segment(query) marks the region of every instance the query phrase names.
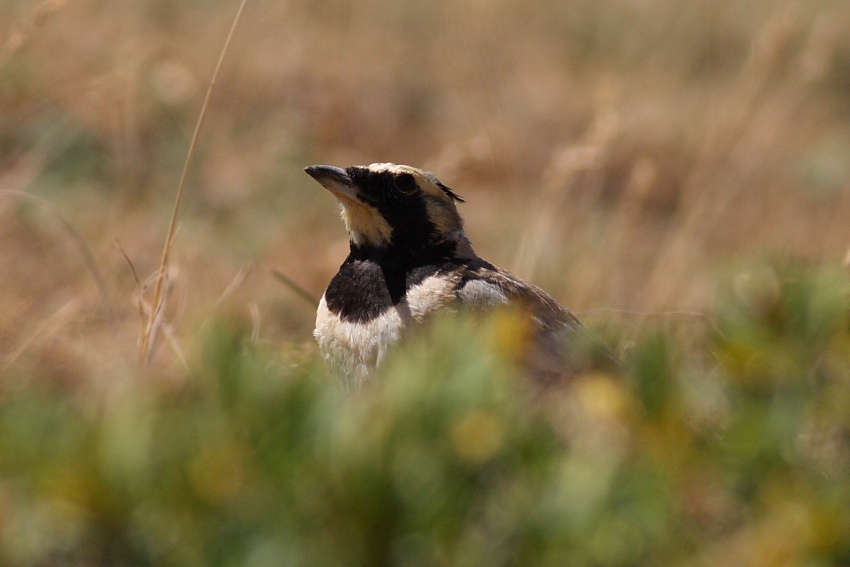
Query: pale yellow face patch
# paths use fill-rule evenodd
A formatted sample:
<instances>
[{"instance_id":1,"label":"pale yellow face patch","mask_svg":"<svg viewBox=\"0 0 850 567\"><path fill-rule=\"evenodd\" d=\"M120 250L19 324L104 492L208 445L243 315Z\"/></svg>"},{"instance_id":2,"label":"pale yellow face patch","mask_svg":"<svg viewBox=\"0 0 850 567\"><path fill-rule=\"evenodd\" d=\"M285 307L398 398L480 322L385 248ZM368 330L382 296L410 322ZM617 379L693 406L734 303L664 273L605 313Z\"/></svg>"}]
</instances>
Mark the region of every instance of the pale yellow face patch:
<instances>
[{"instance_id":1,"label":"pale yellow face patch","mask_svg":"<svg viewBox=\"0 0 850 567\"><path fill-rule=\"evenodd\" d=\"M377 210L357 200L337 195L341 206L341 216L352 240L356 245L371 244L377 246L389 244L392 238L392 229L389 224Z\"/></svg>"},{"instance_id":2,"label":"pale yellow face patch","mask_svg":"<svg viewBox=\"0 0 850 567\"><path fill-rule=\"evenodd\" d=\"M462 219L457 211L454 203L446 203L442 201L435 201L429 200L426 204L429 218L435 225L440 233L447 236L454 235L461 233L463 228Z\"/></svg>"}]
</instances>

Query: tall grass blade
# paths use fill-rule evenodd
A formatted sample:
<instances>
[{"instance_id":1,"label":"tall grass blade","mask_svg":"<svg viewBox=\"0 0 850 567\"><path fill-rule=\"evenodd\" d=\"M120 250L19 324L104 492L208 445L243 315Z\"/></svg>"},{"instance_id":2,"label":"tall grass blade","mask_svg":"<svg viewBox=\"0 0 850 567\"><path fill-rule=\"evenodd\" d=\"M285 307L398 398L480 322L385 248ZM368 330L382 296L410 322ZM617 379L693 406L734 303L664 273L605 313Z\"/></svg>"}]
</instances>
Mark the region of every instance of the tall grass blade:
<instances>
[{"instance_id":1,"label":"tall grass blade","mask_svg":"<svg viewBox=\"0 0 850 567\"><path fill-rule=\"evenodd\" d=\"M219 74L221 67L241 18L247 0L241 0L240 4L224 44L207 90L190 144L180 180L170 224L165 243L156 282L150 314L142 335L140 343L140 358L144 366L148 363L154 340L156 321L160 314L162 305L164 286L166 280L171 248L176 230L179 212L182 204L188 172L193 158L199 135L205 120L211 96Z\"/></svg>"}]
</instances>

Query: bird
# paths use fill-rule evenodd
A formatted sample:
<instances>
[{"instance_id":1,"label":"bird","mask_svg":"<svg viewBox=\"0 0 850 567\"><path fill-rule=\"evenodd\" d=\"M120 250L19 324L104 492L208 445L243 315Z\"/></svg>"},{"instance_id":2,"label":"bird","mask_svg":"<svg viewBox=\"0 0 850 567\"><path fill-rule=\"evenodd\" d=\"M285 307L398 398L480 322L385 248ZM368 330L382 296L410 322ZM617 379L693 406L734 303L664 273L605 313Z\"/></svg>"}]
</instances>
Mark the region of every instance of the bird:
<instances>
[{"instance_id":1,"label":"bird","mask_svg":"<svg viewBox=\"0 0 850 567\"><path fill-rule=\"evenodd\" d=\"M582 372L589 364L588 352L601 350L605 359L616 360L613 354L583 327L574 314L536 285L527 282L479 257L471 246L457 204L466 202L432 173L410 166L386 162L342 168L328 165L311 165L304 170L337 199L349 238L349 253L327 287L318 305L314 335L323 358L349 388L358 389L369 382L393 348L413 328L423 323L436 313L466 309L481 311L502 306L515 307L528 316L532 333L522 363L539 384L559 383Z\"/></svg>"}]
</instances>

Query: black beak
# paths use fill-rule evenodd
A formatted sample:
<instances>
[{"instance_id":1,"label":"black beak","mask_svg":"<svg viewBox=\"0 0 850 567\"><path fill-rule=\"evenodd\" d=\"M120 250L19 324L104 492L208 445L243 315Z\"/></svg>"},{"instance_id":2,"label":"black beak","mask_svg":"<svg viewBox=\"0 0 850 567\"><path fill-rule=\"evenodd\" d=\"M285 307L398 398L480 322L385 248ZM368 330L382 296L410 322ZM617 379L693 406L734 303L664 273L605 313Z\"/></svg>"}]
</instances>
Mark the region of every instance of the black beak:
<instances>
[{"instance_id":1,"label":"black beak","mask_svg":"<svg viewBox=\"0 0 850 567\"><path fill-rule=\"evenodd\" d=\"M305 172L315 179L324 186L328 182L332 182L346 185L350 185L351 181L344 169L338 167L325 165L313 165L305 168Z\"/></svg>"},{"instance_id":2,"label":"black beak","mask_svg":"<svg viewBox=\"0 0 850 567\"><path fill-rule=\"evenodd\" d=\"M306 172L339 199L352 200L361 202L358 195L358 190L349 176L344 169L338 167L325 165L313 165L305 168Z\"/></svg>"}]
</instances>

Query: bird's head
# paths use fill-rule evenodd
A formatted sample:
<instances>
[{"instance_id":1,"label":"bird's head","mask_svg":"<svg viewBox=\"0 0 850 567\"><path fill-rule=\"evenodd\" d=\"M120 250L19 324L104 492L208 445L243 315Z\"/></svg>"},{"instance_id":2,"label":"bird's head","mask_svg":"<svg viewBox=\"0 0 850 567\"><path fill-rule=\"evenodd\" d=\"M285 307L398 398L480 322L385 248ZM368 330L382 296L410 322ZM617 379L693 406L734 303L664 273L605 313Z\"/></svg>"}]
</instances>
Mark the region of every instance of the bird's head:
<instances>
[{"instance_id":1,"label":"bird's head","mask_svg":"<svg viewBox=\"0 0 850 567\"><path fill-rule=\"evenodd\" d=\"M456 206L462 199L430 173L405 165L380 163L367 166L352 166L345 169L324 165L309 166L305 171L333 194L340 202L343 220L349 233L353 247L396 248L412 253L426 253L430 250L451 248L451 252L463 253L463 249L469 246L463 231L463 222Z\"/></svg>"}]
</instances>

